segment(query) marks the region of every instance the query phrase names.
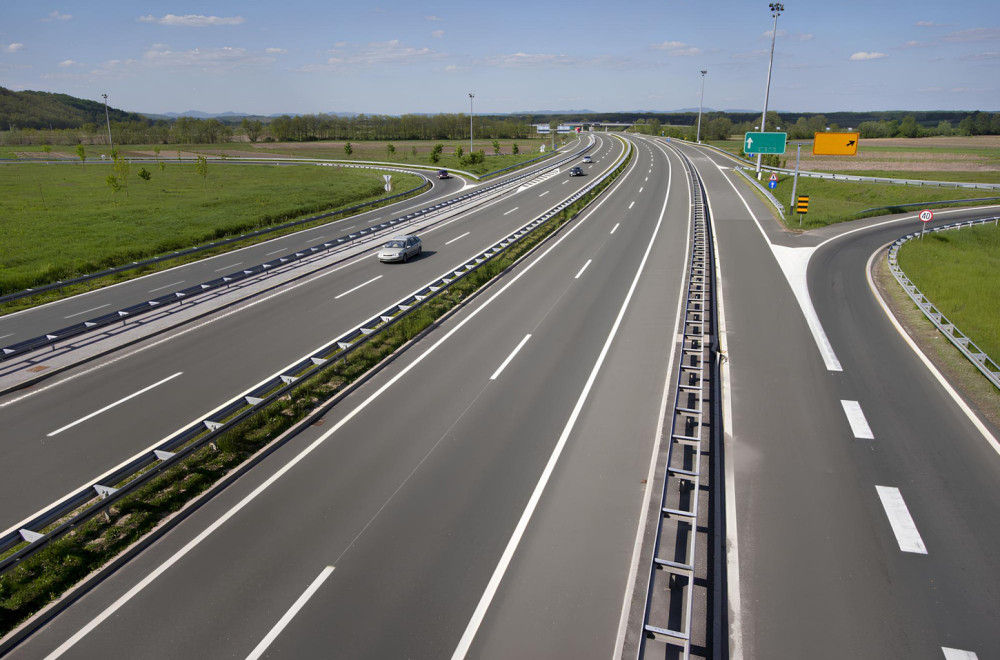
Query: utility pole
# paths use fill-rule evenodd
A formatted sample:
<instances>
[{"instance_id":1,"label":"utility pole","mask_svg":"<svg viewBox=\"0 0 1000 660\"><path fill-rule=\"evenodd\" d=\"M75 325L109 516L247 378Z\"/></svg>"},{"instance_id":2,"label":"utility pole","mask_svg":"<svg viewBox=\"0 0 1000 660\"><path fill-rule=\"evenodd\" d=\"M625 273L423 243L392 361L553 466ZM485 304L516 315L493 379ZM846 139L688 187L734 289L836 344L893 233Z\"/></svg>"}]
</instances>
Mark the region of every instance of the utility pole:
<instances>
[{"instance_id":1,"label":"utility pole","mask_svg":"<svg viewBox=\"0 0 1000 660\"><path fill-rule=\"evenodd\" d=\"M701 93L699 107L698 124L697 128L696 141L700 145L700 128L702 116L703 102L704 93L705 77L707 70L701 70L702 82Z\"/></svg>"},{"instance_id":2,"label":"utility pole","mask_svg":"<svg viewBox=\"0 0 1000 660\"><path fill-rule=\"evenodd\" d=\"M470 99L470 147L469 154L471 158L473 151L473 101L475 96L474 93L469 93L468 95Z\"/></svg>"},{"instance_id":3,"label":"utility pole","mask_svg":"<svg viewBox=\"0 0 1000 660\"><path fill-rule=\"evenodd\" d=\"M106 118L109 140L109 144L111 149L112 157L114 153L110 123L107 102L108 95L106 94L102 94L104 101L105 108L106 114Z\"/></svg>"},{"instance_id":4,"label":"utility pole","mask_svg":"<svg viewBox=\"0 0 1000 660\"><path fill-rule=\"evenodd\" d=\"M770 85L776 34L776 28L777 18L784 9L782 3L770 3L769 6L774 20L772 32L772 42L771 46L763 111L760 130L762 132L766 132L766 118ZM762 153L757 153L756 171L757 179L761 180L761 171Z\"/></svg>"}]
</instances>

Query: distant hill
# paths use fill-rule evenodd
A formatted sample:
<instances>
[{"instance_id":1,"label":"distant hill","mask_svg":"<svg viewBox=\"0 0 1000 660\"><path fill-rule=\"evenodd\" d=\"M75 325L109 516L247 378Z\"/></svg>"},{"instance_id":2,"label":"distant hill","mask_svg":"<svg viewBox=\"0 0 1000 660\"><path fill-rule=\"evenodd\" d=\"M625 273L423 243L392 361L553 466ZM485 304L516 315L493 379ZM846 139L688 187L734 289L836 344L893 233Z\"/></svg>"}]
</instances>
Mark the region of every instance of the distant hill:
<instances>
[{"instance_id":1,"label":"distant hill","mask_svg":"<svg viewBox=\"0 0 1000 660\"><path fill-rule=\"evenodd\" d=\"M105 108L103 103L61 94L29 90L16 92L0 86L0 128L7 130L12 127L22 129L48 129L78 128L87 123L101 124L105 122ZM143 117L136 113L127 112L108 106L108 113L112 121L146 121Z\"/></svg>"}]
</instances>

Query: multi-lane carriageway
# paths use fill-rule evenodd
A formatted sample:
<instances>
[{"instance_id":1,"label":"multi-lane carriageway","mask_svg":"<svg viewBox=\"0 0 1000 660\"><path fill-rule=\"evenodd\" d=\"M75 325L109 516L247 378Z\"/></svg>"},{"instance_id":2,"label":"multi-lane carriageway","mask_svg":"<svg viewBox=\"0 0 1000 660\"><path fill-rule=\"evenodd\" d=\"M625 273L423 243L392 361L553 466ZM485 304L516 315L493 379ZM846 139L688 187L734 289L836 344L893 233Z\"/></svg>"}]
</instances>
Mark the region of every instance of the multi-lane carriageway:
<instances>
[{"instance_id":1,"label":"multi-lane carriageway","mask_svg":"<svg viewBox=\"0 0 1000 660\"><path fill-rule=\"evenodd\" d=\"M634 640L637 622L622 619L632 600L637 536L668 384L689 229L690 197L675 147L688 154L703 179L716 232L727 350L728 641L714 645L734 657L1000 658L997 635L1000 460L992 428L977 425L887 321L864 276L868 257L906 228L907 218L871 220L804 236L787 236L720 157L691 146L641 140L627 173L595 204L494 285L309 427L14 649L12 657L91 657L112 651L131 657L609 657ZM420 284L537 214L576 182L559 175L425 235L426 257L397 268L359 258L269 301L98 361L1 400L3 528L241 390ZM592 169L612 162L622 145L602 136ZM92 417L87 416L163 380L158 386Z\"/></svg>"}]
</instances>

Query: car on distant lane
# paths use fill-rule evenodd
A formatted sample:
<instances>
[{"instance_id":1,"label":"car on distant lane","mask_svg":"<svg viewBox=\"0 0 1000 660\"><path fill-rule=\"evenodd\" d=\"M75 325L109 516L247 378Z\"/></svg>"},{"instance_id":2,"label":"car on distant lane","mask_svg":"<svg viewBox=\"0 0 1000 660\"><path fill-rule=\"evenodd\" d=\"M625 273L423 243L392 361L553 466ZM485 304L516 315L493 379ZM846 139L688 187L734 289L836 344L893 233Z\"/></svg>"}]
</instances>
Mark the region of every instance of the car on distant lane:
<instances>
[{"instance_id":1,"label":"car on distant lane","mask_svg":"<svg viewBox=\"0 0 1000 660\"><path fill-rule=\"evenodd\" d=\"M583 158L583 163L592 163L593 161L591 156L586 154Z\"/></svg>"},{"instance_id":2,"label":"car on distant lane","mask_svg":"<svg viewBox=\"0 0 1000 660\"><path fill-rule=\"evenodd\" d=\"M584 172L582 168L578 166L572 167L569 171L569 177L578 176L583 176Z\"/></svg>"},{"instance_id":3,"label":"car on distant lane","mask_svg":"<svg viewBox=\"0 0 1000 660\"><path fill-rule=\"evenodd\" d=\"M440 179L447 179L451 178L451 176L447 170L442 169L437 172L437 178Z\"/></svg>"},{"instance_id":4,"label":"car on distant lane","mask_svg":"<svg viewBox=\"0 0 1000 660\"><path fill-rule=\"evenodd\" d=\"M383 245L378 254L378 258L380 262L406 262L410 257L419 256L422 252L422 241L417 235L404 235L393 238Z\"/></svg>"}]
</instances>

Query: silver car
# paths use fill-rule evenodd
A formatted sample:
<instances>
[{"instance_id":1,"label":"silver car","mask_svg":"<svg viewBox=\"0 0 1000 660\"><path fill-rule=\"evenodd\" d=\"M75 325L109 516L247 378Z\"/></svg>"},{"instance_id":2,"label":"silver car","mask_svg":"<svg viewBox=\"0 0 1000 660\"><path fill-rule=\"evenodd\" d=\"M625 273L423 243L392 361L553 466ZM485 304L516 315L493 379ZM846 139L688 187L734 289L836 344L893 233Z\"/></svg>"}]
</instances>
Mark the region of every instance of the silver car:
<instances>
[{"instance_id":1,"label":"silver car","mask_svg":"<svg viewBox=\"0 0 1000 660\"><path fill-rule=\"evenodd\" d=\"M410 257L419 256L422 251L422 243L420 238L414 234L395 237L384 244L378 255L379 261L384 262L406 262Z\"/></svg>"}]
</instances>

